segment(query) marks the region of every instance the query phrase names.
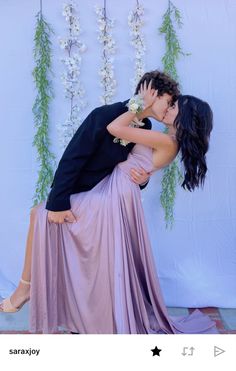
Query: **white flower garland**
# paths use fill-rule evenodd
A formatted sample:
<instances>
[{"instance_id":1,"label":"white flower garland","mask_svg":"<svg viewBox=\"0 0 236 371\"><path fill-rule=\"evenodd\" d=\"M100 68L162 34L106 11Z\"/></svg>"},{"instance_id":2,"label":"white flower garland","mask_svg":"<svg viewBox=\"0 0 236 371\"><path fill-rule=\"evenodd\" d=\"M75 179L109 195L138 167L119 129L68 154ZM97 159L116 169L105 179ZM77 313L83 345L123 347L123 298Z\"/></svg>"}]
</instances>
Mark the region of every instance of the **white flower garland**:
<instances>
[{"instance_id":1,"label":"white flower garland","mask_svg":"<svg viewBox=\"0 0 236 371\"><path fill-rule=\"evenodd\" d=\"M80 25L79 18L77 14L77 7L74 1L69 1L68 3L64 3L62 13L68 25L68 35L63 38L59 37L59 43L61 48L66 52L67 56L59 59L65 66L66 71L62 73L61 78L64 87L65 97L70 100L70 111L67 120L62 124L57 126L59 134L59 142L63 149L65 148L77 129L81 122L80 113L81 109L85 107L86 103L83 99L85 91L79 79L81 62L81 54L86 50L86 46L79 38L81 30Z\"/></svg>"},{"instance_id":2,"label":"white flower garland","mask_svg":"<svg viewBox=\"0 0 236 371\"><path fill-rule=\"evenodd\" d=\"M114 26L114 20L109 19L106 14L106 2L104 2L104 7L99 6L95 6L95 11L98 17L97 19L98 23L99 33L98 39L102 46L102 51L101 56L102 62L101 67L99 71L100 78L100 85L103 89L104 93L100 96L100 100L102 104L106 104L111 103L113 97L115 93L116 81L114 78L114 70L113 63L114 59L112 56L115 52L115 42L112 36L112 32L111 31Z\"/></svg>"},{"instance_id":3,"label":"white flower garland","mask_svg":"<svg viewBox=\"0 0 236 371\"><path fill-rule=\"evenodd\" d=\"M137 1L136 6L134 10L130 11L128 18L128 25L130 26L131 44L135 49L135 55L134 59L135 63L135 72L134 77L130 80L132 92L133 94L140 79L145 72L145 65L144 56L146 51L146 47L144 37L141 30L144 23L143 19L144 9L142 5Z\"/></svg>"}]
</instances>

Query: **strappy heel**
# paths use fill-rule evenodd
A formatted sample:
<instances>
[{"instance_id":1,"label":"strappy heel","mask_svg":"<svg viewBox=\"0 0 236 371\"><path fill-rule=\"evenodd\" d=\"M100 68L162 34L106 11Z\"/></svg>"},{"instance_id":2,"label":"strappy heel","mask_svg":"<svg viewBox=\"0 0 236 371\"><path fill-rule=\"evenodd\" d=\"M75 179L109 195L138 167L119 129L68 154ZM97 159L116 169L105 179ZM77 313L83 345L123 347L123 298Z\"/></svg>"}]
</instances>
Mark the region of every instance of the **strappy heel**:
<instances>
[{"instance_id":1,"label":"strappy heel","mask_svg":"<svg viewBox=\"0 0 236 371\"><path fill-rule=\"evenodd\" d=\"M8 313L13 313L18 312L27 301L29 301L30 298L29 297L24 300L18 307L14 307L11 302L10 297L9 297L5 299L0 303L1 306L0 311ZM29 285L32 283L29 281L27 281L21 278L20 281L24 284Z\"/></svg>"}]
</instances>

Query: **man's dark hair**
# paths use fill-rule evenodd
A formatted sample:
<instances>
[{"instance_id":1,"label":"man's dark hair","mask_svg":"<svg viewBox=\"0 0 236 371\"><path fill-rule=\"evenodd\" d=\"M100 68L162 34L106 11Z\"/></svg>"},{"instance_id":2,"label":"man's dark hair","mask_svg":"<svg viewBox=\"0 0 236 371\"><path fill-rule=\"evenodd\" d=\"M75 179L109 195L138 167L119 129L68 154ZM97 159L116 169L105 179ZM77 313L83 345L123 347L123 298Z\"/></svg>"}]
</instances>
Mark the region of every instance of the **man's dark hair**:
<instances>
[{"instance_id":1,"label":"man's dark hair","mask_svg":"<svg viewBox=\"0 0 236 371\"><path fill-rule=\"evenodd\" d=\"M149 83L151 79L152 81L152 88L158 90L158 95L161 96L165 94L166 93L172 96L172 103L174 103L177 99L177 98L180 93L178 85L178 83L165 73L161 72L157 70L156 70L145 73L140 80L136 88L135 94L138 94L139 91L142 83L143 84L145 80L148 86Z\"/></svg>"}]
</instances>

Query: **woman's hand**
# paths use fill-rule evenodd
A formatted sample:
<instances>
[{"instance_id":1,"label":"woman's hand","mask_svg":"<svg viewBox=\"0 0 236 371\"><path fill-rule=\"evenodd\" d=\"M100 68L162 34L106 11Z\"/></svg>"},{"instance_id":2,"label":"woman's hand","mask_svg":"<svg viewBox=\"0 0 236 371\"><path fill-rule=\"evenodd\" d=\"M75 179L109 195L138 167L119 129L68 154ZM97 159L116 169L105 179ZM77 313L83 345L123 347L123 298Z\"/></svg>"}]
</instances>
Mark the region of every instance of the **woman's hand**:
<instances>
[{"instance_id":1,"label":"woman's hand","mask_svg":"<svg viewBox=\"0 0 236 371\"><path fill-rule=\"evenodd\" d=\"M147 88L147 86L146 80L141 86L139 92L139 94L142 98L144 103L144 107L143 110L144 110L152 106L156 99L159 91L151 88L152 82L152 80L150 80L150 81Z\"/></svg>"}]
</instances>

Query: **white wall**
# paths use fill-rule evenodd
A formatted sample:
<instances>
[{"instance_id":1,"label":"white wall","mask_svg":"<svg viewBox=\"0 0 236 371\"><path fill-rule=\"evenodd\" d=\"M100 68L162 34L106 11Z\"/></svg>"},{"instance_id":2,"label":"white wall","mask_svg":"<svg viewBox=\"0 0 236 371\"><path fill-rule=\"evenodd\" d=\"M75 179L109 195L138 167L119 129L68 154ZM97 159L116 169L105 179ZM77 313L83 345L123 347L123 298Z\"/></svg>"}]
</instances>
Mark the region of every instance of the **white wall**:
<instances>
[{"instance_id":1,"label":"white wall","mask_svg":"<svg viewBox=\"0 0 236 371\"><path fill-rule=\"evenodd\" d=\"M208 156L209 171L204 190L198 190L191 194L178 187L175 211L175 225L172 231L165 229L163 213L159 200L161 172L154 175L149 186L142 194L158 273L167 305L172 306L209 306L236 307L236 198L235 194L236 174L236 127L235 123L236 79L236 22L236 2L232 0L175 0L174 4L180 9L184 24L178 35L184 51L190 52L191 56L181 58L177 64L183 93L195 95L210 102L214 113L214 126ZM1 114L0 162L2 174L1 178L0 249L0 295L4 296L10 293L19 280L22 268L29 218L29 214L37 176L37 154L32 145L34 130L32 107L35 96L34 86L31 74L34 64L32 55L35 20L35 16L39 8L39 1L33 0L9 0L0 2L0 18L1 56L0 65L1 81L0 88ZM100 49L97 39L96 28L96 17L93 8L95 4L102 4L101 0L79 1L81 25L83 30L81 37L88 47L88 51L84 55L81 74L81 79L86 89L87 107L82 114L84 118L92 108L100 104L98 97L101 93L98 74ZM56 37L64 34L65 26L61 11L62 0L43 1L44 14L56 33L52 38L53 48L53 61L55 98L50 107L50 137L52 141L52 149L57 155L59 161L61 155L56 129L56 123L64 121L68 110L68 105L63 96L63 91L60 81L62 66L58 59L61 53ZM128 82L133 72L132 49L129 43L127 16L135 1L124 1L108 0L108 15L117 20L114 34L117 44L117 53L115 57L115 72L118 83L117 92L114 101L127 99L131 92ZM167 0L145 0L145 34L147 46L146 65L147 70L162 68L161 59L164 52L164 41L157 31L167 6ZM155 129L162 129L161 124L155 124Z\"/></svg>"}]
</instances>

